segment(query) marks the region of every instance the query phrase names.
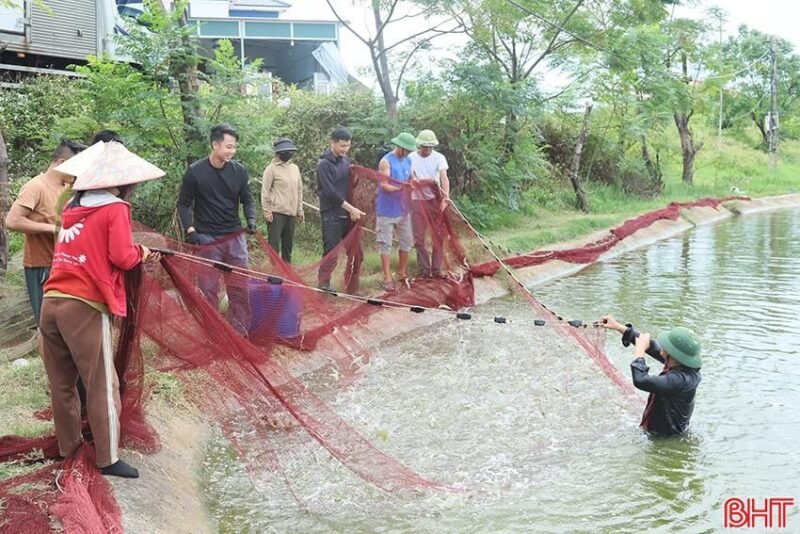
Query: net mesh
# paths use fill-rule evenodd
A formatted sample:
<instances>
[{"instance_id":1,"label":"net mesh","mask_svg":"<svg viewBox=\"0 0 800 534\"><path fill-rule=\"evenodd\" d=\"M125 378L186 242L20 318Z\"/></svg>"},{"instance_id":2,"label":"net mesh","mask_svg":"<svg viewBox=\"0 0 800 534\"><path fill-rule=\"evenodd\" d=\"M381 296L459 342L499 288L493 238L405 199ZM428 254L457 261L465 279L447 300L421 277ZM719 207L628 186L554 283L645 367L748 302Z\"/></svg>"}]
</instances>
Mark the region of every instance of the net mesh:
<instances>
[{"instance_id":1,"label":"net mesh","mask_svg":"<svg viewBox=\"0 0 800 534\"><path fill-rule=\"evenodd\" d=\"M626 236L660 219L678 217L679 204L628 221L601 240L571 250L545 251L499 260L488 243L454 206L414 211L423 220L428 252L441 245L441 275L417 278L393 291L383 291L374 234L376 186L385 178L368 168L352 167L350 202L368 213L327 256L310 265L289 265L257 234L248 237L249 263L245 269L216 261L214 251L242 238L240 233L208 246L190 246L141 226L135 226L136 241L166 252L160 264L136 269L127 274L128 317L118 323L115 365L121 380L123 446L147 452L159 449L158 436L144 419L149 392L144 381L146 365L182 378L188 399L215 422L235 448L250 473L282 473L280 455L269 443L275 432L297 432L299 443L314 440L360 478L388 493L417 489L455 489L431 480L387 455L335 412L324 400L326 391L318 391L302 377L313 371L331 370L338 388L352 384L380 341L414 327L418 322L471 317L466 310L475 304L474 277L493 276L505 282L556 335L571 339L628 395L634 391L604 355L604 330L573 325L540 302L505 266L524 267L555 259L579 263L590 263ZM93 466L92 449L86 445L68 459L51 463L32 473L0 482L0 497L5 504L0 513L0 532L21 532L7 517L26 517L24 532L49 531L51 517L56 517L68 531L120 531L122 517L106 483ZM58 450L53 435L32 439L8 436L0 438L0 461L23 461L36 449L47 459L57 459ZM316 288L320 268L332 270L336 295ZM403 186L402 201L412 207L411 188ZM717 206L721 200L704 200L687 206ZM435 197L431 206L439 206L438 189L420 190ZM90 429L85 425L85 436L91 440Z\"/></svg>"}]
</instances>

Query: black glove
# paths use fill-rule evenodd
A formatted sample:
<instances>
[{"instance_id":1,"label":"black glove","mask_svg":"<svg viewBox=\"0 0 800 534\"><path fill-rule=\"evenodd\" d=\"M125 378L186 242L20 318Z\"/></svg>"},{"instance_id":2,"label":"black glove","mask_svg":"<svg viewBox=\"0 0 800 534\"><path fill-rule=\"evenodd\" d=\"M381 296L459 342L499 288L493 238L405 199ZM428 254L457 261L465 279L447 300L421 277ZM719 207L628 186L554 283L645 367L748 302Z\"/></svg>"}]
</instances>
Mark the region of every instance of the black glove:
<instances>
[{"instance_id":1,"label":"black glove","mask_svg":"<svg viewBox=\"0 0 800 534\"><path fill-rule=\"evenodd\" d=\"M187 233L185 241L190 244L195 245L200 245L200 240L198 235L196 231L192 231L194 232Z\"/></svg>"},{"instance_id":2,"label":"black glove","mask_svg":"<svg viewBox=\"0 0 800 534\"><path fill-rule=\"evenodd\" d=\"M631 367L636 369L644 373L648 373L650 368L646 364L644 357L636 357L630 364Z\"/></svg>"},{"instance_id":3,"label":"black glove","mask_svg":"<svg viewBox=\"0 0 800 534\"><path fill-rule=\"evenodd\" d=\"M631 345L635 344L636 339L639 337L640 333L634 328L632 324L628 323L626 326L626 330L622 336L622 343L625 348Z\"/></svg>"},{"instance_id":4,"label":"black glove","mask_svg":"<svg viewBox=\"0 0 800 534\"><path fill-rule=\"evenodd\" d=\"M255 222L249 222L247 226L247 232L250 234L255 234L257 231L257 226Z\"/></svg>"}]
</instances>

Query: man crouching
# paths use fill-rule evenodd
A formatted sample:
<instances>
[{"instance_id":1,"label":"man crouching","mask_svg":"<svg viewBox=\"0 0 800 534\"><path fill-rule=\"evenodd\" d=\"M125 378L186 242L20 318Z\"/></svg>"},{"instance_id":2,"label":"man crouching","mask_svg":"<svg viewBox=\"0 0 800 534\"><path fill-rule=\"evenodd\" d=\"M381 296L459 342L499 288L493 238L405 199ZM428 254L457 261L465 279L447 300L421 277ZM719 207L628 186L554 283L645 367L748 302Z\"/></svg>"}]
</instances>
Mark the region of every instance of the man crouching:
<instances>
[{"instance_id":1,"label":"man crouching","mask_svg":"<svg viewBox=\"0 0 800 534\"><path fill-rule=\"evenodd\" d=\"M701 346L695 334L685 327L676 327L662 332L652 341L649 333L638 333L631 324L623 325L607 314L600 323L603 327L620 332L624 346L634 345L635 358L631 363L633 384L636 388L650 393L642 418L641 427L652 435L665 436L679 435L687 429L693 410L696 390L701 380L700 368L701 364L700 352ZM648 375L649 368L644 359L645 353L664 364L664 368L659 375Z\"/></svg>"}]
</instances>

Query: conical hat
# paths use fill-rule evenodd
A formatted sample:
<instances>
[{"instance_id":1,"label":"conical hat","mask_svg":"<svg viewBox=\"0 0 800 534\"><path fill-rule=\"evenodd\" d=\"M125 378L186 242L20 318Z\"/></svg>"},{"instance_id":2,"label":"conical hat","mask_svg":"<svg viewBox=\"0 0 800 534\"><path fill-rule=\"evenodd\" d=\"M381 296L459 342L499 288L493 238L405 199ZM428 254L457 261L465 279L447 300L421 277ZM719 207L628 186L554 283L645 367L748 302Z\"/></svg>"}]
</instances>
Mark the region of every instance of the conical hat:
<instances>
[{"instance_id":1,"label":"conical hat","mask_svg":"<svg viewBox=\"0 0 800 534\"><path fill-rule=\"evenodd\" d=\"M159 178L165 175L164 171L140 157L127 150L122 144L113 141L107 143L99 142L61 164L55 170L72 175L77 176L72 189L80 191L109 188L138 183Z\"/></svg>"},{"instance_id":2,"label":"conical hat","mask_svg":"<svg viewBox=\"0 0 800 534\"><path fill-rule=\"evenodd\" d=\"M85 171L90 163L94 161L105 149L105 143L101 141L92 145L76 155L68 159L54 169L58 171L71 176L77 176Z\"/></svg>"}]
</instances>

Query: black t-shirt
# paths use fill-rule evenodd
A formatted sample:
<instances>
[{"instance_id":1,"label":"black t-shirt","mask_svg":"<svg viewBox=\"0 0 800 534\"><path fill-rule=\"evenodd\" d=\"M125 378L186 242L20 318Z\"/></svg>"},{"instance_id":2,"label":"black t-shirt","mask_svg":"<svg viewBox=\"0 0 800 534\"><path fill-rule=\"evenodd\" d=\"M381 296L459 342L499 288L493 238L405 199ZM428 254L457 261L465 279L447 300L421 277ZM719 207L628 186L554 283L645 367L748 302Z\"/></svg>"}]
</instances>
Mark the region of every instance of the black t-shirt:
<instances>
[{"instance_id":1,"label":"black t-shirt","mask_svg":"<svg viewBox=\"0 0 800 534\"><path fill-rule=\"evenodd\" d=\"M218 235L232 233L242 228L239 213L239 203L242 204L247 222L255 224L256 216L256 207L249 186L249 177L246 169L241 163L234 161L226 162L221 169L214 168L207 157L190 165L185 174L178 199L178 211L184 229L194 226L197 232Z\"/></svg>"}]
</instances>

